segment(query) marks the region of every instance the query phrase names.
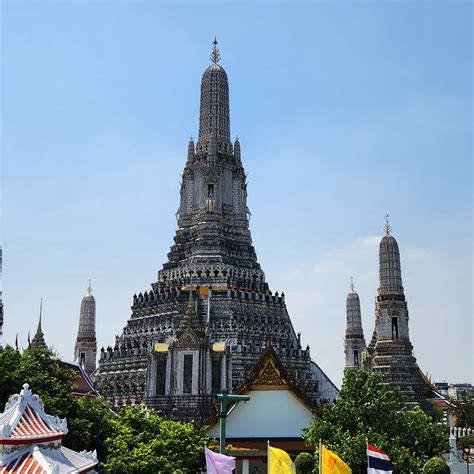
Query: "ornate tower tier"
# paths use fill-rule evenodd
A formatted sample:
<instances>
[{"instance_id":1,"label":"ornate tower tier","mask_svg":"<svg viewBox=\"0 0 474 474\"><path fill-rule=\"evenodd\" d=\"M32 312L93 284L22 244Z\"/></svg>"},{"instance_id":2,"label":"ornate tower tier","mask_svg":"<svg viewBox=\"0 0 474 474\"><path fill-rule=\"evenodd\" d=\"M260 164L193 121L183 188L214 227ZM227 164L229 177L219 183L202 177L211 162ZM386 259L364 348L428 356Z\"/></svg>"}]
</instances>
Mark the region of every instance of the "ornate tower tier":
<instances>
[{"instance_id":1,"label":"ornate tower tier","mask_svg":"<svg viewBox=\"0 0 474 474\"><path fill-rule=\"evenodd\" d=\"M175 238L166 262L149 290L134 296L131 316L121 335L116 337L116 343L100 351L99 370L95 375L98 391L117 406L146 402L146 406L157 408L169 417L204 422L213 412L213 396L225 389L236 390L252 370L269 341L297 386L315 402L335 399L337 389L310 357L309 347L303 349L287 312L284 295L271 292L258 262L249 227L249 211L247 205L247 182L241 159L241 146L237 139L232 147L230 140L229 93L227 74L219 63L220 55L214 40L211 56L212 63L202 76L199 136L197 144L190 138L187 148L187 157L182 178Z\"/></svg>"},{"instance_id":2,"label":"ornate tower tier","mask_svg":"<svg viewBox=\"0 0 474 474\"><path fill-rule=\"evenodd\" d=\"M365 348L365 340L362 325L361 313L359 296L355 291L353 282L351 277L351 290L347 296L346 303L346 315L347 319L346 334L344 344L345 354L346 358L345 367L346 370L353 370L358 368L361 366L362 354Z\"/></svg>"}]
</instances>

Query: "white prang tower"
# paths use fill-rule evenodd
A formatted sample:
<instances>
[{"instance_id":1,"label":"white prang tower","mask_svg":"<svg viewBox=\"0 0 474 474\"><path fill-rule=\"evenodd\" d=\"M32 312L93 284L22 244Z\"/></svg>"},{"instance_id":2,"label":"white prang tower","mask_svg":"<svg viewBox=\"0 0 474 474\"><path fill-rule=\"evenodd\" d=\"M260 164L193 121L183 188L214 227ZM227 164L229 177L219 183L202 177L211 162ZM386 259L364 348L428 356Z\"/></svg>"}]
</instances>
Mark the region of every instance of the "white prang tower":
<instances>
[{"instance_id":1,"label":"white prang tower","mask_svg":"<svg viewBox=\"0 0 474 474\"><path fill-rule=\"evenodd\" d=\"M346 312L347 320L346 333L344 342L345 356L345 370L355 370L361 367L362 353L365 348L365 340L363 331L359 296L355 290L355 289L352 277L350 286L351 290L348 294L346 300Z\"/></svg>"},{"instance_id":2,"label":"white prang tower","mask_svg":"<svg viewBox=\"0 0 474 474\"><path fill-rule=\"evenodd\" d=\"M95 299L92 295L92 290L90 282L89 283L86 294L83 298L81 303L79 325L76 341L74 358L84 369L89 374L95 371L96 367L97 346L96 339L95 321L96 317L96 306Z\"/></svg>"}]
</instances>

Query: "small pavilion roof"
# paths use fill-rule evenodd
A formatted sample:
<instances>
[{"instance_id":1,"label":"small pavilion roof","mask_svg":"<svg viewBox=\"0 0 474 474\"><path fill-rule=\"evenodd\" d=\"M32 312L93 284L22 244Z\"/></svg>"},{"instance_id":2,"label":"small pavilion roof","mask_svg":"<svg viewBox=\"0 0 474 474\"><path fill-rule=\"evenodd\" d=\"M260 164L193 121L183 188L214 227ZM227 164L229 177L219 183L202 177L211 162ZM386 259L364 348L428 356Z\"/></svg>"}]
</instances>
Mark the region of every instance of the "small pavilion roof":
<instances>
[{"instance_id":1,"label":"small pavilion roof","mask_svg":"<svg viewBox=\"0 0 474 474\"><path fill-rule=\"evenodd\" d=\"M24 384L20 393L10 396L4 412L0 414L0 474L17 474L24 473L47 474L84 473L91 471L98 463L96 452L84 452L78 453L61 445L62 439L68 432L66 420L51 416L45 413L43 403L40 397L31 391L28 384Z\"/></svg>"},{"instance_id":2,"label":"small pavilion roof","mask_svg":"<svg viewBox=\"0 0 474 474\"><path fill-rule=\"evenodd\" d=\"M61 419L46 414L42 400L38 395L34 395L30 389L28 384L24 384L20 394L11 395L7 403L5 411L0 414L0 445L5 444L25 444L37 442L40 440L57 439L63 438L67 432L67 423L65 419Z\"/></svg>"},{"instance_id":3,"label":"small pavilion roof","mask_svg":"<svg viewBox=\"0 0 474 474\"><path fill-rule=\"evenodd\" d=\"M97 459L95 451L91 453L84 452L78 453L62 446L58 450L53 450L32 445L30 445L21 451L12 453L0 467L1 474L32 474L54 474L77 473L88 472L97 465Z\"/></svg>"}]
</instances>

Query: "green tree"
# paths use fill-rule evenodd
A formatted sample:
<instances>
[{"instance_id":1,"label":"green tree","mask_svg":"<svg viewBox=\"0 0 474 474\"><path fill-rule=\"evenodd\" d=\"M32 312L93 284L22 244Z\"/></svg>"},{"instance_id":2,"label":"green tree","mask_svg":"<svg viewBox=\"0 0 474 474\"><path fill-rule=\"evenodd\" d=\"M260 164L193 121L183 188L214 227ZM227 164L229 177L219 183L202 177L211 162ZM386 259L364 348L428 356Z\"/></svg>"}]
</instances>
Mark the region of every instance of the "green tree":
<instances>
[{"instance_id":1,"label":"green tree","mask_svg":"<svg viewBox=\"0 0 474 474\"><path fill-rule=\"evenodd\" d=\"M115 415L110 409L108 405L102 397L93 398L85 397L76 397L74 400L73 410L67 415L68 427L69 431L64 439L63 444L72 449L78 451L84 450L91 451L96 450L98 458L101 462L106 459L106 449L105 445L106 439L112 436L113 430L111 420Z\"/></svg>"},{"instance_id":2,"label":"green tree","mask_svg":"<svg viewBox=\"0 0 474 474\"><path fill-rule=\"evenodd\" d=\"M32 347L20 353L7 345L0 353L0 407L3 408L10 395L17 393L21 390L24 383L28 383L31 389L42 398L46 412L52 415L63 417L72 409L73 399L71 394L76 376L72 370L65 370L60 367L58 357L49 349L41 347Z\"/></svg>"},{"instance_id":3,"label":"green tree","mask_svg":"<svg viewBox=\"0 0 474 474\"><path fill-rule=\"evenodd\" d=\"M474 435L467 435L469 436L464 436L459 438L458 443L462 450L463 449L470 448L474 448Z\"/></svg>"},{"instance_id":4,"label":"green tree","mask_svg":"<svg viewBox=\"0 0 474 474\"><path fill-rule=\"evenodd\" d=\"M113 430L112 436L106 442L108 453L106 461L102 466L103 472L121 474L125 473L129 474L182 473L192 473L201 471L204 466L204 448L207 438L203 430L197 430L193 424L167 420L163 418L154 410L146 410L141 407L129 407L121 410L118 417L112 420Z\"/></svg>"},{"instance_id":5,"label":"green tree","mask_svg":"<svg viewBox=\"0 0 474 474\"><path fill-rule=\"evenodd\" d=\"M21 353L8 345L1 349L0 350L0 411L2 411L10 395L17 393L21 390L22 383L19 382L18 371L21 359Z\"/></svg>"},{"instance_id":6,"label":"green tree","mask_svg":"<svg viewBox=\"0 0 474 474\"><path fill-rule=\"evenodd\" d=\"M46 413L67 419L69 431L63 441L64 445L78 451L96 449L100 460L105 459L105 441L112 431L110 420L112 413L102 398L95 399L76 397L72 395L76 374L73 370L66 370L60 366L58 357L49 349L41 347L32 347L20 353L7 345L0 353L0 412L11 394L19 393L24 383L28 383L33 393L37 394L42 398Z\"/></svg>"},{"instance_id":7,"label":"green tree","mask_svg":"<svg viewBox=\"0 0 474 474\"><path fill-rule=\"evenodd\" d=\"M434 457L429 459L424 466L423 470L423 474L450 474L450 469L447 463L442 458L438 457Z\"/></svg>"},{"instance_id":8,"label":"green tree","mask_svg":"<svg viewBox=\"0 0 474 474\"><path fill-rule=\"evenodd\" d=\"M74 399L72 393L76 376L74 371L61 368L59 364L59 357L49 349L44 347L33 347L23 351L18 369L17 380L21 387L25 382L29 384L34 393L38 394L42 399L47 413L56 416L63 417L67 417L74 411Z\"/></svg>"},{"instance_id":9,"label":"green tree","mask_svg":"<svg viewBox=\"0 0 474 474\"><path fill-rule=\"evenodd\" d=\"M468 428L474 426L474 399L472 395L467 392L461 392L459 396L460 398L456 400L451 400L454 407L452 411L456 417L456 425L460 427L464 427Z\"/></svg>"},{"instance_id":10,"label":"green tree","mask_svg":"<svg viewBox=\"0 0 474 474\"><path fill-rule=\"evenodd\" d=\"M315 462L314 458L311 453L305 452L301 452L303 453L298 454L294 462L296 468L303 473L308 473L312 472L315 466Z\"/></svg>"},{"instance_id":11,"label":"green tree","mask_svg":"<svg viewBox=\"0 0 474 474\"><path fill-rule=\"evenodd\" d=\"M386 452L390 457L394 465L394 472L398 473L419 472L428 458L450 451L447 435L447 427L434 421L418 407L408 411L404 406L402 398L397 390L394 390L383 383L381 376L371 372L360 370L346 373L340 394L333 404L324 406L318 411L306 433L306 442L317 446L320 438L330 450L338 454L355 472L363 472L367 471L366 439Z\"/></svg>"}]
</instances>

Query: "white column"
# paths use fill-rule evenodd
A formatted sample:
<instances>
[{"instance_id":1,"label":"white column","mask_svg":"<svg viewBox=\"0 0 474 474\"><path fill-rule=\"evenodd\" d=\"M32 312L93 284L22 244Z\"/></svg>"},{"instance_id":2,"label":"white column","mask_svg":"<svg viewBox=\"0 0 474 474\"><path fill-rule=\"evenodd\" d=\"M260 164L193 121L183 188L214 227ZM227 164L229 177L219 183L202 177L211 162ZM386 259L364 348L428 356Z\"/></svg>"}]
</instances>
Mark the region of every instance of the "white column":
<instances>
[{"instance_id":1,"label":"white column","mask_svg":"<svg viewBox=\"0 0 474 474\"><path fill-rule=\"evenodd\" d=\"M250 473L249 468L249 460L247 459L243 459L242 462L242 474L248 474Z\"/></svg>"},{"instance_id":2,"label":"white column","mask_svg":"<svg viewBox=\"0 0 474 474\"><path fill-rule=\"evenodd\" d=\"M454 421L452 415L448 415L448 421L450 429L450 436L449 440L451 449L450 454L450 470L451 474L458 474L459 468L457 458L457 448L456 437L454 433Z\"/></svg>"}]
</instances>

